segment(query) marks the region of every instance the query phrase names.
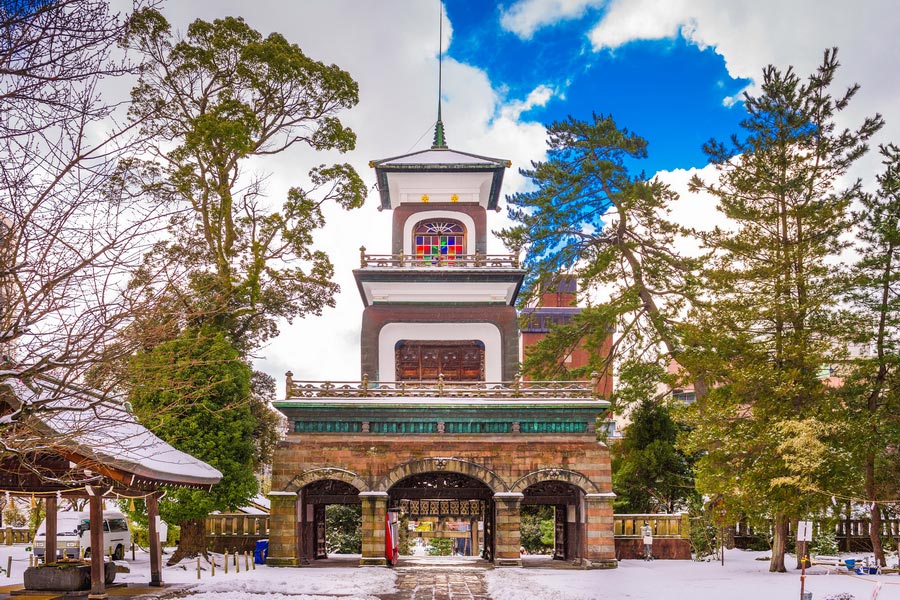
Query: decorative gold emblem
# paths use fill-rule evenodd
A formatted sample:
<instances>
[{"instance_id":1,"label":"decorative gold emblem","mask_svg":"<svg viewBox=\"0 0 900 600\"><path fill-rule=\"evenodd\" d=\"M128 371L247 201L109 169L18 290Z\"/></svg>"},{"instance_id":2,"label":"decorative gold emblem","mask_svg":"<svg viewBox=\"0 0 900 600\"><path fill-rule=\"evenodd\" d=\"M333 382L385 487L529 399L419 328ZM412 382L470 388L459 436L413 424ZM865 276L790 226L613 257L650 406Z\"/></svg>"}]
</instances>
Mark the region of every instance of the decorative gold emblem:
<instances>
[{"instance_id":1,"label":"decorative gold emblem","mask_svg":"<svg viewBox=\"0 0 900 600\"><path fill-rule=\"evenodd\" d=\"M459 198L457 194L453 194L451 197L451 202L455 203L458 202Z\"/></svg>"},{"instance_id":2,"label":"decorative gold emblem","mask_svg":"<svg viewBox=\"0 0 900 600\"><path fill-rule=\"evenodd\" d=\"M422 202L425 203L429 202L429 197L427 194L423 194L421 198Z\"/></svg>"}]
</instances>

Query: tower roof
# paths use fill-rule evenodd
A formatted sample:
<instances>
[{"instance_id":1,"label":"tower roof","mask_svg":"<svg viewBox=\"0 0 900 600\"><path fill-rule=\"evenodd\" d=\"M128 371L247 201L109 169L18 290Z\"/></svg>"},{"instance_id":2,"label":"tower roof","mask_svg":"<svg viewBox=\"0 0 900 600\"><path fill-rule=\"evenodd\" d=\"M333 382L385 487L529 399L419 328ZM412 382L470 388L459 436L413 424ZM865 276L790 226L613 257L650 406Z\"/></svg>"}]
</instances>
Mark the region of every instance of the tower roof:
<instances>
[{"instance_id":1,"label":"tower roof","mask_svg":"<svg viewBox=\"0 0 900 600\"><path fill-rule=\"evenodd\" d=\"M510 160L489 157L455 150L435 145L429 149L383 159L370 161L369 165L375 169L381 201L381 209L392 209L404 201L402 195L405 184L411 183L417 189L422 189L418 175L428 174L430 179L438 185L444 186L448 183L442 178L433 176L441 174L470 173L480 180L478 202L488 209L496 209L505 169L511 166Z\"/></svg>"}]
</instances>

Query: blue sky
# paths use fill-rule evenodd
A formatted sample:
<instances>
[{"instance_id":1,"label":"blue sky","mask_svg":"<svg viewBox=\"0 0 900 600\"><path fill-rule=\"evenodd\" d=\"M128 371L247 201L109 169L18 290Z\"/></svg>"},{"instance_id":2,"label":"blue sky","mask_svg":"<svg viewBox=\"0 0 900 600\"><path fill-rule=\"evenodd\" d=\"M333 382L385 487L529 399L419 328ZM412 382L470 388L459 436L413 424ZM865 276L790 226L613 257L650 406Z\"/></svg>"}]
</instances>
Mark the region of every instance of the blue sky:
<instances>
[{"instance_id":1,"label":"blue sky","mask_svg":"<svg viewBox=\"0 0 900 600\"><path fill-rule=\"evenodd\" d=\"M604 15L601 9L588 10L583 16L539 30L527 40L501 27L501 5L467 0L446 0L445 5L448 19L453 26L453 40L446 52L448 57L483 70L496 88L501 89L511 98L522 98L539 85L546 85L561 92L544 105L523 112L521 117L546 124L572 117L587 120L594 112L612 115L620 127L625 127L647 139L649 156L639 166L651 174L661 170L705 166L706 160L701 147L709 138L724 139L736 132L742 116L741 102L725 104L724 100L737 95L750 84L750 79L730 77L724 59L709 47L702 49L678 35L673 39L631 42L615 50L593 51L587 37L588 31Z\"/></svg>"}]
</instances>

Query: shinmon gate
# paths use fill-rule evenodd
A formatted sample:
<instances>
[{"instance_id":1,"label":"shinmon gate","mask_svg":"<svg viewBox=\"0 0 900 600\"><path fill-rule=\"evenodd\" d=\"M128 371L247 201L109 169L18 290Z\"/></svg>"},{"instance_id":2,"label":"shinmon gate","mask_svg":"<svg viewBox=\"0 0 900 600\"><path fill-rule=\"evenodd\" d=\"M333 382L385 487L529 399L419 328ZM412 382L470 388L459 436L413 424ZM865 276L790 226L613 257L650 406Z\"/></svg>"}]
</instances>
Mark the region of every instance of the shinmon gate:
<instances>
[{"instance_id":1,"label":"shinmon gate","mask_svg":"<svg viewBox=\"0 0 900 600\"><path fill-rule=\"evenodd\" d=\"M599 395L609 389L609 381L595 377L591 382L530 382L519 378L519 317L514 305L525 274L515 256L487 254L487 211L496 209L507 161L450 150L444 143L440 121L432 149L374 162L382 209L393 210L392 253L375 256L360 249L360 268L353 271L364 306L361 335L361 381L351 382L296 381L287 373L285 398L275 405L288 418L290 434L277 447L273 473L268 564L276 566L300 566L325 558L325 505L360 504L362 512L362 565L384 565L394 560L387 549L390 515L400 513L412 524L412 536L452 538L455 548L505 567L520 565L520 512L523 505L551 505L555 516L554 557L588 568L615 567L609 450L597 438L597 424L609 406ZM530 322L567 318L577 310L562 303L548 315L530 314Z\"/></svg>"}]
</instances>

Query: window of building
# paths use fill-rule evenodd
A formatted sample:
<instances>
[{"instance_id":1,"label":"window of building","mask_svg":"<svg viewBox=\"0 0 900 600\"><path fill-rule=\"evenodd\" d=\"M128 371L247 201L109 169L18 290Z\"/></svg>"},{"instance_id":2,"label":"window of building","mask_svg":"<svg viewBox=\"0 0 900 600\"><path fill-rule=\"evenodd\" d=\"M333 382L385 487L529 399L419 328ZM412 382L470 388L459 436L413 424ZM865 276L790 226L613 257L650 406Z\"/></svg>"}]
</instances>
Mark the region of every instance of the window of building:
<instances>
[{"instance_id":1,"label":"window of building","mask_svg":"<svg viewBox=\"0 0 900 600\"><path fill-rule=\"evenodd\" d=\"M395 346L396 358L396 381L435 381L441 375L448 381L484 381L484 344L479 341L420 341L402 340Z\"/></svg>"},{"instance_id":2,"label":"window of building","mask_svg":"<svg viewBox=\"0 0 900 600\"><path fill-rule=\"evenodd\" d=\"M435 261L453 261L456 256L463 255L465 251L465 229L461 223L451 220L424 221L416 225L413 233L415 253L417 258Z\"/></svg>"}]
</instances>

